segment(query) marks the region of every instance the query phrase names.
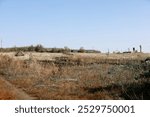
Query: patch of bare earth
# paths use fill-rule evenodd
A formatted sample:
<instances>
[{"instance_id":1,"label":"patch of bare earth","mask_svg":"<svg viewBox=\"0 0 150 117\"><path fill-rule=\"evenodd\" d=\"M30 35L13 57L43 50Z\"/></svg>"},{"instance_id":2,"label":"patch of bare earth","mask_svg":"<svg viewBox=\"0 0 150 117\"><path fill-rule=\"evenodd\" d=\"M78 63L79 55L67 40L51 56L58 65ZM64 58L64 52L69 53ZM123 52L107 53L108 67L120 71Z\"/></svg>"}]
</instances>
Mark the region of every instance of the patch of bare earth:
<instances>
[{"instance_id":1,"label":"patch of bare earth","mask_svg":"<svg viewBox=\"0 0 150 117\"><path fill-rule=\"evenodd\" d=\"M31 97L23 91L22 90L17 88L7 81L3 79L5 78L0 78L0 100L31 100L35 98Z\"/></svg>"}]
</instances>

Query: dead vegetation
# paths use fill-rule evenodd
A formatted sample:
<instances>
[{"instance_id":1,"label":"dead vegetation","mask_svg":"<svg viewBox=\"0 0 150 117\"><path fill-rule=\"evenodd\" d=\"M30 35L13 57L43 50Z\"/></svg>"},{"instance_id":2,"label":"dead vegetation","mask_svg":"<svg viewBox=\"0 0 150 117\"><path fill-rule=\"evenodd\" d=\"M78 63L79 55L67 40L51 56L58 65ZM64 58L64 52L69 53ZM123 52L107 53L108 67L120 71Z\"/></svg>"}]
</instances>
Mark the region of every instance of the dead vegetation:
<instances>
[{"instance_id":1,"label":"dead vegetation","mask_svg":"<svg viewBox=\"0 0 150 117\"><path fill-rule=\"evenodd\" d=\"M1 100L5 99L10 100L15 100L13 99L18 100L23 100L36 99L32 97L31 97L22 90L17 88L11 84L3 78L1 76L0 81L0 98Z\"/></svg>"},{"instance_id":2,"label":"dead vegetation","mask_svg":"<svg viewBox=\"0 0 150 117\"><path fill-rule=\"evenodd\" d=\"M122 58L113 58L114 55L106 58L105 55L101 55L92 57L88 54L72 55L55 56L51 58L45 59L40 60L35 58L33 53L33 59L20 60L9 57L5 55L0 55L0 75L4 81L8 82L16 88L25 93L29 96L28 99L95 99L150 99L150 90L149 92L150 85L149 81L150 75L145 75L146 72L149 73L150 68L148 63L141 63L142 58L144 60L146 56L140 58L141 55L135 55L138 57L130 57L126 56L126 57L119 56ZM11 95L9 91L9 87L2 82L0 86L1 86L0 99L19 99L15 94ZM18 91L12 89L14 93ZM28 98L22 97L20 99L26 99Z\"/></svg>"}]
</instances>

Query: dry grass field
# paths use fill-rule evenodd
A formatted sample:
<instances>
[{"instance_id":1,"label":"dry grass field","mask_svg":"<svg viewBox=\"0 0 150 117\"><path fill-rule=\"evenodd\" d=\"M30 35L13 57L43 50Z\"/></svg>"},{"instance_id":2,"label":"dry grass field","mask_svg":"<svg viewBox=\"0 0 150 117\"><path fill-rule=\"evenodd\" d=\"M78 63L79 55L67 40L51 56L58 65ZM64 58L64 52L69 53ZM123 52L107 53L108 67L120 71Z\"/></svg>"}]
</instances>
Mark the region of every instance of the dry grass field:
<instances>
[{"instance_id":1,"label":"dry grass field","mask_svg":"<svg viewBox=\"0 0 150 117\"><path fill-rule=\"evenodd\" d=\"M90 99L94 100L109 99L119 100L136 99L150 99L150 64L143 61L150 56L150 54L139 53L117 54L108 54L110 55L99 53L96 54L92 53L75 53L71 54L55 53L38 53L34 52L32 53L26 52L24 56L15 56L15 52L11 52L7 53L0 53L0 99L31 99L52 100L63 99L67 100L74 99Z\"/></svg>"}]
</instances>

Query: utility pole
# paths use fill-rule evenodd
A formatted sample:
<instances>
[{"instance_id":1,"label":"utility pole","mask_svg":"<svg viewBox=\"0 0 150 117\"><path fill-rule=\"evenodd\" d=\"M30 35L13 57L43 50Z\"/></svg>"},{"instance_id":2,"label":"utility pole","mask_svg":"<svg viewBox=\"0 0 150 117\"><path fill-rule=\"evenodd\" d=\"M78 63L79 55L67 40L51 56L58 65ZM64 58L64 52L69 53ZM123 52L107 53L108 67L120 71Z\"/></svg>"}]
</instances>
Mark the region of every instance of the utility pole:
<instances>
[{"instance_id":1,"label":"utility pole","mask_svg":"<svg viewBox=\"0 0 150 117\"><path fill-rule=\"evenodd\" d=\"M110 52L108 48L107 56L109 56Z\"/></svg>"},{"instance_id":2,"label":"utility pole","mask_svg":"<svg viewBox=\"0 0 150 117\"><path fill-rule=\"evenodd\" d=\"M1 49L2 47L2 38L1 40Z\"/></svg>"},{"instance_id":3,"label":"utility pole","mask_svg":"<svg viewBox=\"0 0 150 117\"><path fill-rule=\"evenodd\" d=\"M2 38L1 40L1 53L2 51Z\"/></svg>"}]
</instances>

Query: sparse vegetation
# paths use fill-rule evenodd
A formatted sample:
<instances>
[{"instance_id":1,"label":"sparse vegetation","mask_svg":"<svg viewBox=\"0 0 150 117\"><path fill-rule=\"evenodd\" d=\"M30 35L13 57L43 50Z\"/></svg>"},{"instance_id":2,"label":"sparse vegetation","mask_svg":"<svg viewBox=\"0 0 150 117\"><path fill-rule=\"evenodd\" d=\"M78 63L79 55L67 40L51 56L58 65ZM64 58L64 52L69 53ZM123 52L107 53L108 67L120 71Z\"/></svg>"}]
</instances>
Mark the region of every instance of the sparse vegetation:
<instances>
[{"instance_id":1,"label":"sparse vegetation","mask_svg":"<svg viewBox=\"0 0 150 117\"><path fill-rule=\"evenodd\" d=\"M87 54L85 53L69 55L63 54L55 56L49 57L47 58L43 56L47 53L32 53L33 59L24 59L13 57L8 56L3 53L0 57L0 76L2 80L10 83L14 87L19 90L13 92L12 96L6 86L4 86L3 90L0 90L0 99L61 99L150 99L150 90L149 92L150 84L150 72L149 74L150 67L149 63L140 62L145 59L147 55L136 55L138 54L123 55L113 54L108 56L101 54ZM19 93L24 92L25 98L16 96L15 92ZM40 54L39 57L34 57L38 54ZM11 95L8 97L5 95ZM3 87L1 84L1 89ZM39 58L42 57L42 60Z\"/></svg>"}]
</instances>

